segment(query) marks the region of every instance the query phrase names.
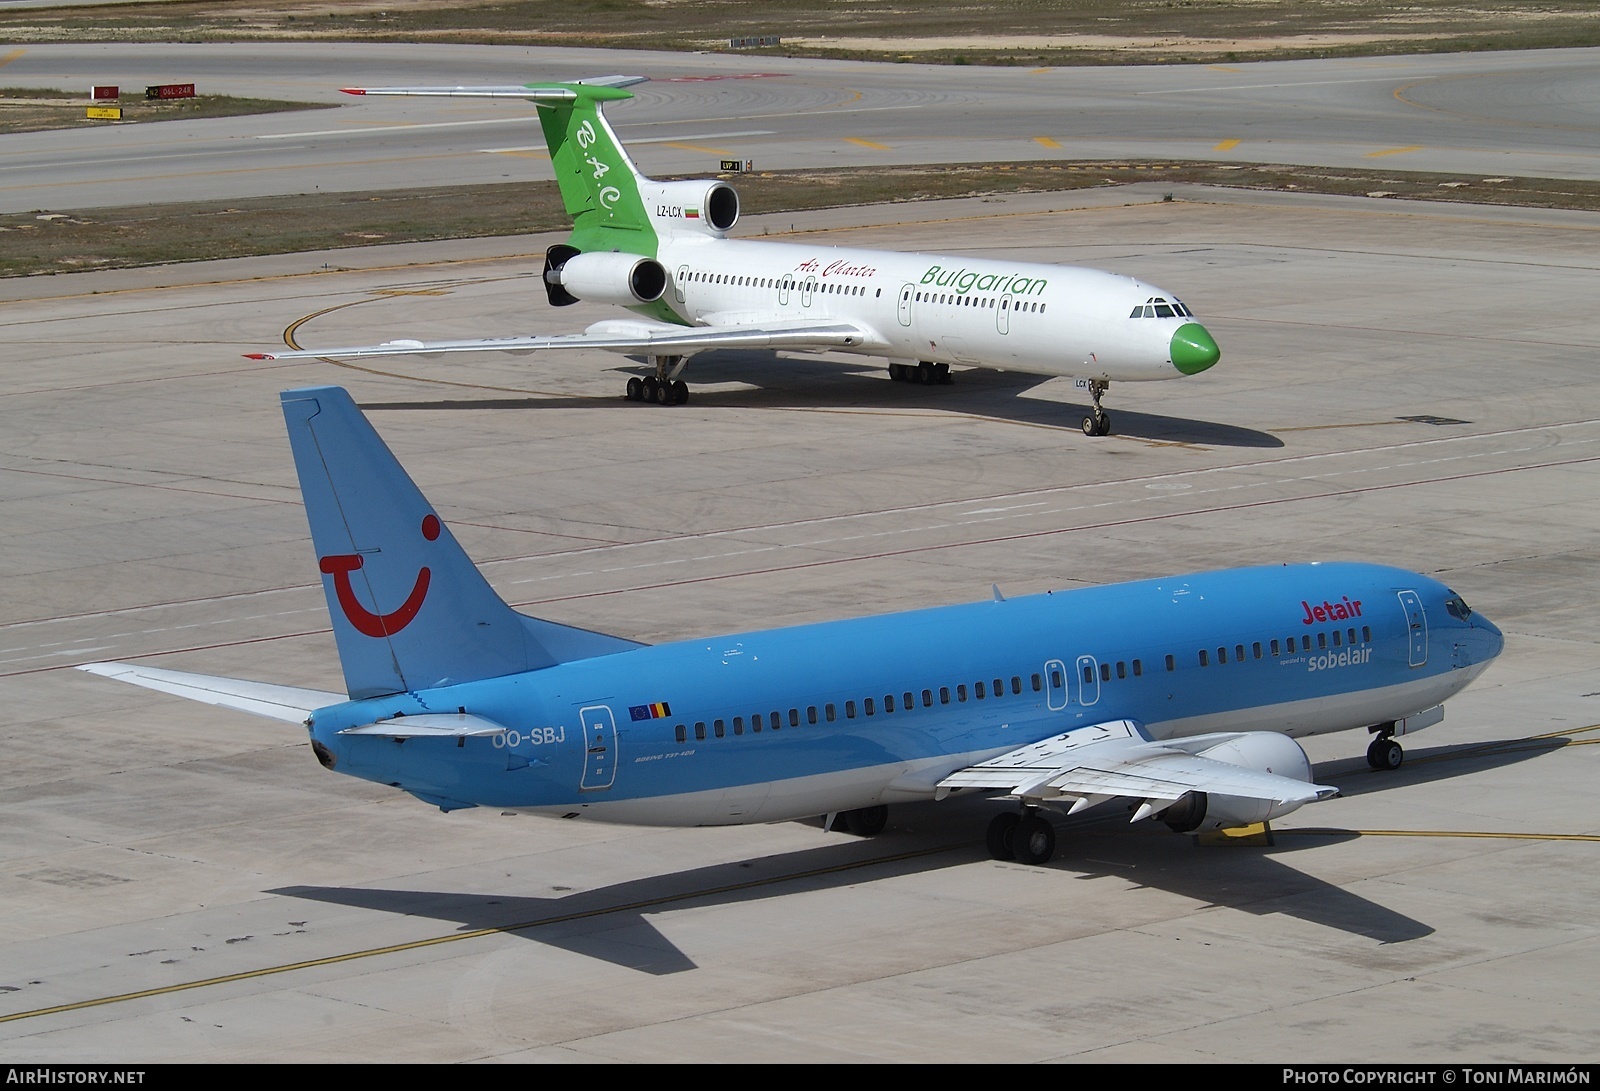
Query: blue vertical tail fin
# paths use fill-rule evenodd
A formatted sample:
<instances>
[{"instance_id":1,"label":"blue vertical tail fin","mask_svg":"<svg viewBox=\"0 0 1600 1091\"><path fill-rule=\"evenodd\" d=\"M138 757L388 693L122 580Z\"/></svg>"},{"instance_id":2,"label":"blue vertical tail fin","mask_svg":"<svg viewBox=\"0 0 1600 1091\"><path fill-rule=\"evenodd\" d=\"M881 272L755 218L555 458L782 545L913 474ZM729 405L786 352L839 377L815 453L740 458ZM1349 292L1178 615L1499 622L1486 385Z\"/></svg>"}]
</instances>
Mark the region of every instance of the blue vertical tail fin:
<instances>
[{"instance_id":1,"label":"blue vertical tail fin","mask_svg":"<svg viewBox=\"0 0 1600 1091\"><path fill-rule=\"evenodd\" d=\"M511 609L493 590L344 389L335 386L283 391L282 404L348 693L356 699L507 675L638 647L636 643L523 615Z\"/></svg>"}]
</instances>

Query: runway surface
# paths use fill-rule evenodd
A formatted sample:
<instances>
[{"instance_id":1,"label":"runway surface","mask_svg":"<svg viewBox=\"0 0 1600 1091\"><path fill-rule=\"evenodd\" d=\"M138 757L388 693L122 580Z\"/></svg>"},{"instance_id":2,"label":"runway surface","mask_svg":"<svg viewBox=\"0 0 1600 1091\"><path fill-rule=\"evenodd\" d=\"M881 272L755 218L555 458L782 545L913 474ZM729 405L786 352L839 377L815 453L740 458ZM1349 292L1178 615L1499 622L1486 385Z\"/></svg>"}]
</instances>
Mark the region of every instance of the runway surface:
<instances>
[{"instance_id":1,"label":"runway surface","mask_svg":"<svg viewBox=\"0 0 1600 1091\"><path fill-rule=\"evenodd\" d=\"M1028 69L935 66L589 50L309 43L151 46L94 45L26 46L0 56L0 77L6 85L81 88L108 82L140 92L149 83L194 82L200 92L340 104L340 109L141 125L101 126L0 137L0 212L73 209L191 199L230 199L320 190L337 192L548 177L548 162L530 109L516 102L355 98L337 92L344 86L516 83L626 72L652 77L609 116L647 174L712 172L723 159L749 160L758 168L1065 159L1219 160L1458 172L1468 181L1497 176L1600 177L1600 50L1566 50L1191 66Z\"/></svg>"},{"instance_id":2,"label":"runway surface","mask_svg":"<svg viewBox=\"0 0 1600 1091\"><path fill-rule=\"evenodd\" d=\"M1022 256L1133 272L1182 294L1223 345L1221 365L1193 379L1111 390L1115 437L1085 440L1071 384L969 370L944 389L891 383L877 366L843 356L708 353L691 364L692 404L667 410L620 398L631 362L603 353L353 366L243 361L291 336L310 347L379 338L581 328L604 308L547 309L532 276L547 238L481 240L0 282L0 527L0 670L8 700L0 797L0 1055L9 1061L320 1060L459 1061L1592 1061L1596 1037L1600 818L1600 668L1594 592L1600 572L1600 384L1595 369L1600 220L1590 215L1148 186L755 219L740 229L798 241ZM1284 819L1273 846L1211 846L1118 819L1061 825L1062 850L1045 868L988 861L980 837L994 804L971 800L901 809L872 841L798 824L710 830L634 830L468 811L444 815L393 791L323 772L298 729L160 696L67 668L107 657L337 690L339 676L276 400L281 388L346 384L501 592L535 614L650 641L966 600L1235 564L1346 558L1396 563L1440 576L1507 631L1507 652L1386 775L1368 771L1355 734L1310 740L1318 780L1346 793Z\"/></svg>"}]
</instances>

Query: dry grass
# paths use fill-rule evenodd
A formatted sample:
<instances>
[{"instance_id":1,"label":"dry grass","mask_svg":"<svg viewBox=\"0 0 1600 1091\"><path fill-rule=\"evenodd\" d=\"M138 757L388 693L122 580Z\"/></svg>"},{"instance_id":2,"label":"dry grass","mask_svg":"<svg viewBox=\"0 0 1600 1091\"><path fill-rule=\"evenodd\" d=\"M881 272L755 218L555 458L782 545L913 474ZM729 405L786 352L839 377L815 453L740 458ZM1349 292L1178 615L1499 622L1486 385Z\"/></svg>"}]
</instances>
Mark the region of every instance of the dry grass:
<instances>
[{"instance_id":1,"label":"dry grass","mask_svg":"<svg viewBox=\"0 0 1600 1091\"><path fill-rule=\"evenodd\" d=\"M575 45L676 49L725 49L731 36L780 35L786 43L774 53L978 64L1056 65L1190 61L1211 63L1270 58L1600 45L1600 19L1593 0L1480 0L1469 6L1450 0L1413 0L1402 6L1382 0L917 0L816 0L803 7L744 0L371 0L257 0L223 5L176 0L169 3L24 10L0 14L0 36L13 42L78 41L366 40Z\"/></svg>"},{"instance_id":2,"label":"dry grass","mask_svg":"<svg viewBox=\"0 0 1600 1091\"><path fill-rule=\"evenodd\" d=\"M143 98L143 89L128 88L121 101L91 103L84 94L50 89L26 88L0 88L0 134L89 126L116 125L168 120L218 117L323 108L330 104L319 104L207 95L178 100L148 101ZM87 119L85 109L89 105L120 106L124 112L121 120Z\"/></svg>"},{"instance_id":3,"label":"dry grass","mask_svg":"<svg viewBox=\"0 0 1600 1091\"><path fill-rule=\"evenodd\" d=\"M441 239L511 235L564 229L567 224L553 181L347 195L315 194L220 203L205 202L95 210L91 212L0 215L0 275L16 276ZM1277 190L1361 195L1380 193L1389 197L1600 210L1600 183L1530 178L1508 179L1261 165L1102 162L1070 164L1050 163L800 171L732 177L748 214L1003 193L1060 190L1158 180Z\"/></svg>"}]
</instances>

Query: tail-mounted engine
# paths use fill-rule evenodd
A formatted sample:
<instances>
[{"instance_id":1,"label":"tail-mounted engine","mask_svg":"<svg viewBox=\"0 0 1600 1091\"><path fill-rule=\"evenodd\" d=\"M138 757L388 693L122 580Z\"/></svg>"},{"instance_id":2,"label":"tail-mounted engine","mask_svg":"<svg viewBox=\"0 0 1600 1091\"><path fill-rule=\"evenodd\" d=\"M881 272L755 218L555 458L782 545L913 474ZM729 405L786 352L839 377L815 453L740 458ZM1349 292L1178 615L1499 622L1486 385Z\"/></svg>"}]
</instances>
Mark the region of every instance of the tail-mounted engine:
<instances>
[{"instance_id":1,"label":"tail-mounted engine","mask_svg":"<svg viewBox=\"0 0 1600 1091\"><path fill-rule=\"evenodd\" d=\"M583 253L568 245L554 245L547 250L543 278L551 306L566 306L580 300L628 306L654 302L663 296L667 284L666 269L653 258L618 252Z\"/></svg>"},{"instance_id":2,"label":"tail-mounted engine","mask_svg":"<svg viewBox=\"0 0 1600 1091\"><path fill-rule=\"evenodd\" d=\"M641 182L640 195L658 231L669 233L700 233L720 238L736 225L740 212L740 202L736 190L722 181L701 179L666 182Z\"/></svg>"}]
</instances>

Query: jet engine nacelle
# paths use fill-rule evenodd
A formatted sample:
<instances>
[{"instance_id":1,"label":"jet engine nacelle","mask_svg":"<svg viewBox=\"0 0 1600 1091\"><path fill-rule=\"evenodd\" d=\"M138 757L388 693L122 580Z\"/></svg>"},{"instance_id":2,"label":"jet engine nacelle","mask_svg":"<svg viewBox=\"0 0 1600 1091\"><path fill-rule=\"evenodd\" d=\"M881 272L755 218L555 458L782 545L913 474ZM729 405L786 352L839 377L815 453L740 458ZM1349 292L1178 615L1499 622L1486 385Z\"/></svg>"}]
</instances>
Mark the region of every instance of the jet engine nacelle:
<instances>
[{"instance_id":1,"label":"jet engine nacelle","mask_svg":"<svg viewBox=\"0 0 1600 1091\"><path fill-rule=\"evenodd\" d=\"M557 289L568 298L567 302L578 300L631 306L658 301L665 292L667 277L665 268L655 259L635 254L615 252L574 253L569 256L557 255L556 250L570 250L569 247L550 247L544 277L553 302L560 306Z\"/></svg>"},{"instance_id":2,"label":"jet engine nacelle","mask_svg":"<svg viewBox=\"0 0 1600 1091\"><path fill-rule=\"evenodd\" d=\"M740 212L740 202L736 191L724 182L713 180L684 180L669 182L654 182L641 186L641 197L653 218L658 224L664 221L679 230L694 230L719 238L736 225Z\"/></svg>"},{"instance_id":3,"label":"jet engine nacelle","mask_svg":"<svg viewBox=\"0 0 1600 1091\"><path fill-rule=\"evenodd\" d=\"M1302 804L1190 791L1164 810L1159 817L1174 831L1183 833L1234 828L1275 819L1296 810ZM1276 732L1255 732L1233 738L1196 752L1198 757L1312 783L1311 765L1304 751L1294 739Z\"/></svg>"}]
</instances>

